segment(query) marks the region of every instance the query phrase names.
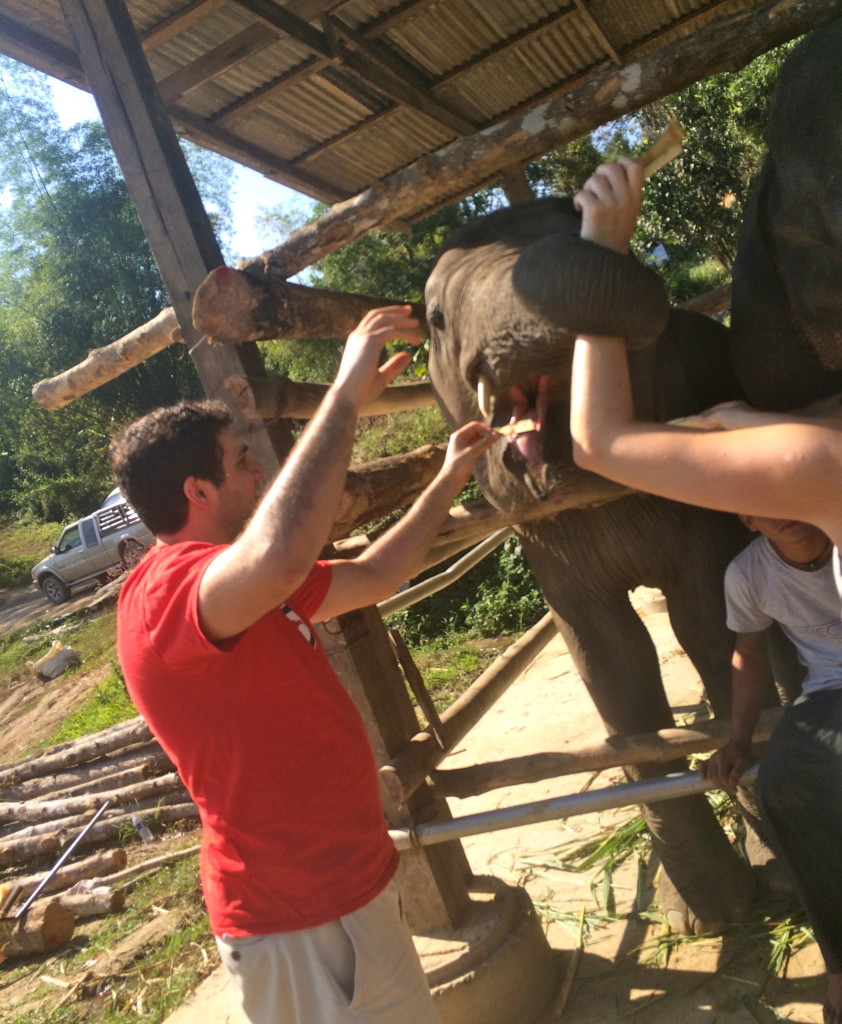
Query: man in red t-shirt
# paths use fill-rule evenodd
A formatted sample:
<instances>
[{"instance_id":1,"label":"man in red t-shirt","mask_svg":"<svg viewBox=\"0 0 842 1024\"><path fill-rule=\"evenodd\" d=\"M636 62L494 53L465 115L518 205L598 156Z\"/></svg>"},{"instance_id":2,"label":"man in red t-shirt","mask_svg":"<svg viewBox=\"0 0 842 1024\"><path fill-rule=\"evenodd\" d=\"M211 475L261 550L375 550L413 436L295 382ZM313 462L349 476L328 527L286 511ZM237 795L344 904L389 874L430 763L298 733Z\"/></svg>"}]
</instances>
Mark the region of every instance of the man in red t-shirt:
<instances>
[{"instance_id":1,"label":"man in red t-shirt","mask_svg":"<svg viewBox=\"0 0 842 1024\"><path fill-rule=\"evenodd\" d=\"M378 396L410 360L404 352L377 366L384 344L399 337L418 343L418 325L407 306L371 310L348 339L336 379L278 476L261 499L264 469L251 455L220 402L184 403L154 412L131 425L113 445L114 476L158 542L125 582L118 606L118 649L129 693L179 771L200 811L203 828L201 875L211 926L248 1018L254 1024L435 1024L435 1014L394 884L397 855L384 824L373 757L361 718L330 666L310 624L386 598L413 574L477 461L498 435L476 422L453 433L441 471L401 521L353 561L318 561L340 502L360 406Z\"/></svg>"}]
</instances>

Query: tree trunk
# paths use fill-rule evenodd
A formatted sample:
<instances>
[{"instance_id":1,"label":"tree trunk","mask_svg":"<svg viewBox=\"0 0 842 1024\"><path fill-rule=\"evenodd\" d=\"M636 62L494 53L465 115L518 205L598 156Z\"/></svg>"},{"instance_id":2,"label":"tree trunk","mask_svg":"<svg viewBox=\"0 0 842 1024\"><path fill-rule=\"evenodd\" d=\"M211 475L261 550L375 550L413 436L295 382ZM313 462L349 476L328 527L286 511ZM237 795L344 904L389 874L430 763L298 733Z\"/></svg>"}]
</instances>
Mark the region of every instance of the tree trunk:
<instances>
[{"instance_id":1,"label":"tree trunk","mask_svg":"<svg viewBox=\"0 0 842 1024\"><path fill-rule=\"evenodd\" d=\"M285 377L257 377L231 376L224 383L239 406L246 419L266 419L283 418L310 419L315 413L330 385L294 382ZM434 405L436 401L430 383L388 386L379 398L361 406L359 416L373 416L394 413Z\"/></svg>"},{"instance_id":2,"label":"tree trunk","mask_svg":"<svg viewBox=\"0 0 842 1024\"><path fill-rule=\"evenodd\" d=\"M333 541L350 533L353 529L400 509L414 501L435 476L444 462L446 445L427 445L412 452L388 457L365 464L361 464L348 471L343 492L329 539Z\"/></svg>"},{"instance_id":3,"label":"tree trunk","mask_svg":"<svg viewBox=\"0 0 842 1024\"><path fill-rule=\"evenodd\" d=\"M152 736L147 725L139 716L105 730L62 745L47 752L0 768L0 787L11 785L39 776L53 774L61 769L91 761L105 754L134 743L151 741Z\"/></svg>"},{"instance_id":4,"label":"tree trunk","mask_svg":"<svg viewBox=\"0 0 842 1024\"><path fill-rule=\"evenodd\" d=\"M26 801L45 796L58 799L101 790L143 779L163 770L173 771L173 765L155 741L125 752L119 752L110 757L104 757L83 767L71 768L58 774L37 776L21 783L0 788L0 800L17 800Z\"/></svg>"},{"instance_id":5,"label":"tree trunk","mask_svg":"<svg viewBox=\"0 0 842 1024\"><path fill-rule=\"evenodd\" d=\"M43 822L95 811L107 797L115 805L133 803L155 794L168 793L177 789L184 792L183 782L175 772L145 780L120 788L115 788L99 794L82 795L62 800L44 800L36 802L0 803L0 824L7 824L13 822Z\"/></svg>"},{"instance_id":6,"label":"tree trunk","mask_svg":"<svg viewBox=\"0 0 842 1024\"><path fill-rule=\"evenodd\" d=\"M312 288L219 266L210 272L195 293L192 310L194 325L213 341L237 344L241 342L281 338L345 338L371 308L396 304L397 300L371 297Z\"/></svg>"},{"instance_id":7,"label":"tree trunk","mask_svg":"<svg viewBox=\"0 0 842 1024\"><path fill-rule=\"evenodd\" d=\"M70 895L64 894L57 897L60 904L77 918L95 916L122 911L125 904L126 896L124 892L114 892L104 887L101 891L86 892Z\"/></svg>"},{"instance_id":8,"label":"tree trunk","mask_svg":"<svg viewBox=\"0 0 842 1024\"><path fill-rule=\"evenodd\" d=\"M0 919L0 958L11 958L49 951L67 943L72 936L75 928L75 920L73 914L54 899L33 907L19 920L12 918Z\"/></svg>"},{"instance_id":9,"label":"tree trunk","mask_svg":"<svg viewBox=\"0 0 842 1024\"><path fill-rule=\"evenodd\" d=\"M81 879L101 877L126 868L128 858L125 850L120 847L105 851L101 851L91 856L74 862L65 867L59 869L42 891L45 894L62 890L68 888ZM24 900L36 889L44 875L43 871L40 875L27 876L16 879L11 877L7 882L20 889L18 900Z\"/></svg>"}]
</instances>

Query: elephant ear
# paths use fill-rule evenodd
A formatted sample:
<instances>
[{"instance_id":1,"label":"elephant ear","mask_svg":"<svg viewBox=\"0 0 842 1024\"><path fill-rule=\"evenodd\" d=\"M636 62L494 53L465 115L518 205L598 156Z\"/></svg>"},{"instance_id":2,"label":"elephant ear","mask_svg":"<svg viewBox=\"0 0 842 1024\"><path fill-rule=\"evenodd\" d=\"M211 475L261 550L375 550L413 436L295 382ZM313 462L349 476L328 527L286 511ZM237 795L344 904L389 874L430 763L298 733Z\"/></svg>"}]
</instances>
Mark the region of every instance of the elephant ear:
<instances>
[{"instance_id":1,"label":"elephant ear","mask_svg":"<svg viewBox=\"0 0 842 1024\"><path fill-rule=\"evenodd\" d=\"M573 232L547 236L523 250L512 270L512 286L520 301L529 309L548 321L573 333L623 336L631 349L650 345L664 330L669 316L670 304L663 286L657 274L629 255L623 255L586 240Z\"/></svg>"}]
</instances>

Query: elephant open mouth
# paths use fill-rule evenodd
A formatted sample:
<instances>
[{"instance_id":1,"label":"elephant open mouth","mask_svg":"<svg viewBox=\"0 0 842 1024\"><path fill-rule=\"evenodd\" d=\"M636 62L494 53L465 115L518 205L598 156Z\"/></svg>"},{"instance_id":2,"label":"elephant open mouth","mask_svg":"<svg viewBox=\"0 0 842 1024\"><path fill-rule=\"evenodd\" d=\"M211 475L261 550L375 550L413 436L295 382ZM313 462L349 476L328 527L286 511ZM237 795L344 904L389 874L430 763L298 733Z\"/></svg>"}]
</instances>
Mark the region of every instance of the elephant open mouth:
<instances>
[{"instance_id":1,"label":"elephant open mouth","mask_svg":"<svg viewBox=\"0 0 842 1024\"><path fill-rule=\"evenodd\" d=\"M480 375L477 385L477 400L480 411L487 423L497 427L508 425L515 427L521 425L524 429L511 431L508 435L508 444L518 457L531 466L541 463L543 455L541 435L546 425L549 406L552 399L552 380L547 374L532 373L500 393L486 375Z\"/></svg>"}]
</instances>

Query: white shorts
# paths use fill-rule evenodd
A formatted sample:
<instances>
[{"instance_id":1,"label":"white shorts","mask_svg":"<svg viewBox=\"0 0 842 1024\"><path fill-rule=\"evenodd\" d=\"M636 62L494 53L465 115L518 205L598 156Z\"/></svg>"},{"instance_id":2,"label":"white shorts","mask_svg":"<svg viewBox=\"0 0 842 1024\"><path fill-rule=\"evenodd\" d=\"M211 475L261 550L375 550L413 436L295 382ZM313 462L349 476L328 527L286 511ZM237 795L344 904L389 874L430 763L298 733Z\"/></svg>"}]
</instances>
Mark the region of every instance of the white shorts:
<instances>
[{"instance_id":1,"label":"white shorts","mask_svg":"<svg viewBox=\"0 0 842 1024\"><path fill-rule=\"evenodd\" d=\"M315 928L291 932L238 938L227 936L217 937L217 945L250 1024L422 1024L438 1024L430 992L403 914L397 884L393 881L372 901L353 913Z\"/></svg>"}]
</instances>

